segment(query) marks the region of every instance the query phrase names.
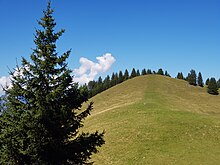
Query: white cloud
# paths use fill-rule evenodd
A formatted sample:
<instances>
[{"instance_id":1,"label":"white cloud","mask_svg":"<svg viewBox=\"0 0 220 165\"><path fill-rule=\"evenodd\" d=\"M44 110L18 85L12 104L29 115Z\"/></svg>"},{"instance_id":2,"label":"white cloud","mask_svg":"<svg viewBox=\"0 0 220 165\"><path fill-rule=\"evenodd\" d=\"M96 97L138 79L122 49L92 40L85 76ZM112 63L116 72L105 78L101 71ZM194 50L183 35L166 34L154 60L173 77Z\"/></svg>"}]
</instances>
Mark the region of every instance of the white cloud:
<instances>
[{"instance_id":1,"label":"white cloud","mask_svg":"<svg viewBox=\"0 0 220 165\"><path fill-rule=\"evenodd\" d=\"M11 77L2 76L4 77L0 77L0 95L4 94L3 88L2 87L10 86L11 83L10 78Z\"/></svg>"},{"instance_id":2,"label":"white cloud","mask_svg":"<svg viewBox=\"0 0 220 165\"><path fill-rule=\"evenodd\" d=\"M10 88L12 84L11 83L12 76L11 75L9 76L4 76L0 77L0 95L3 95L4 93L3 88L8 87ZM18 75L22 76L23 75L23 71L21 67L21 70L15 69L13 73L14 76L20 76ZM27 65L26 68L27 69L28 69Z\"/></svg>"},{"instance_id":3,"label":"white cloud","mask_svg":"<svg viewBox=\"0 0 220 165\"><path fill-rule=\"evenodd\" d=\"M101 73L103 73L109 70L114 62L116 61L114 57L109 53L107 53L100 57L96 57L97 61L98 62L94 62L84 57L80 58L80 62L81 66L77 69L75 69L73 70L74 76L73 81L75 82L79 82L80 85L87 83L92 80L94 80L97 75ZM11 86L11 80L10 82L11 76L3 76L1 77L0 78L0 95L4 94L3 88L1 87ZM22 75L22 71L20 71L20 72L16 70L14 73L15 76Z\"/></svg>"},{"instance_id":4,"label":"white cloud","mask_svg":"<svg viewBox=\"0 0 220 165\"><path fill-rule=\"evenodd\" d=\"M96 57L96 58L98 62L96 63L86 58L82 57L80 58L80 62L81 66L77 69L74 69L73 72L75 77L73 78L74 82L79 82L79 84L84 84L89 82L90 81L94 80L96 76L100 73L103 73L109 70L114 62L116 61L114 57L109 53L107 53L100 57Z\"/></svg>"}]
</instances>

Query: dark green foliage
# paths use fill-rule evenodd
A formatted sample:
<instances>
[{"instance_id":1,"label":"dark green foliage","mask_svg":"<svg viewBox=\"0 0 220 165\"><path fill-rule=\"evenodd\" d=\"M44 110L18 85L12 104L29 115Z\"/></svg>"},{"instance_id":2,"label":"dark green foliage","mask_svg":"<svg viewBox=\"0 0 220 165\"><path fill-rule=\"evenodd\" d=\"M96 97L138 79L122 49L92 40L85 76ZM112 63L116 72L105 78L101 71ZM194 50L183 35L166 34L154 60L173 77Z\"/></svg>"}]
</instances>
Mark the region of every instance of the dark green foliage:
<instances>
[{"instance_id":1,"label":"dark green foliage","mask_svg":"<svg viewBox=\"0 0 220 165\"><path fill-rule=\"evenodd\" d=\"M135 68L133 68L131 73L130 78L133 78L137 76L137 74Z\"/></svg>"},{"instance_id":2,"label":"dark green foliage","mask_svg":"<svg viewBox=\"0 0 220 165\"><path fill-rule=\"evenodd\" d=\"M93 80L94 81L90 81L87 85L87 88L89 92L89 98L90 98L99 93L100 91L100 89L98 89L98 82L97 82Z\"/></svg>"},{"instance_id":3,"label":"dark green foliage","mask_svg":"<svg viewBox=\"0 0 220 165\"><path fill-rule=\"evenodd\" d=\"M190 73L188 73L188 75L186 76L186 80L187 82L190 76Z\"/></svg>"},{"instance_id":4,"label":"dark green foliage","mask_svg":"<svg viewBox=\"0 0 220 165\"><path fill-rule=\"evenodd\" d=\"M107 74L106 79L105 77L103 84L104 82L104 89L107 89L111 87L111 85L110 76L108 75Z\"/></svg>"},{"instance_id":5,"label":"dark green foliage","mask_svg":"<svg viewBox=\"0 0 220 165\"><path fill-rule=\"evenodd\" d=\"M96 82L95 80L91 81L87 84L87 88L89 91L89 98L90 98L103 91L108 89L116 83L115 76L114 72L113 75L113 81L110 80L110 76L108 74L106 77L104 80L103 82L101 75Z\"/></svg>"},{"instance_id":6,"label":"dark green foliage","mask_svg":"<svg viewBox=\"0 0 220 165\"><path fill-rule=\"evenodd\" d=\"M99 76L98 81L98 85L101 85L102 83L102 78L103 77Z\"/></svg>"},{"instance_id":7,"label":"dark green foliage","mask_svg":"<svg viewBox=\"0 0 220 165\"><path fill-rule=\"evenodd\" d=\"M136 73L136 76L140 76L140 73L139 68Z\"/></svg>"},{"instance_id":8,"label":"dark green foliage","mask_svg":"<svg viewBox=\"0 0 220 165\"><path fill-rule=\"evenodd\" d=\"M4 104L6 100L5 96L6 97L7 96L4 95L0 96L0 117L3 112L5 108L4 105ZM1 125L1 124L0 123L0 125Z\"/></svg>"},{"instance_id":9,"label":"dark green foliage","mask_svg":"<svg viewBox=\"0 0 220 165\"><path fill-rule=\"evenodd\" d=\"M92 81L88 83L89 95L91 97L92 97L101 92L124 81L129 80L127 79L132 78L139 76L140 74L139 70L136 71L134 67L130 76L131 77L129 77L129 73L127 69L125 70L124 75L123 75L122 71L119 71L119 73L112 73L111 79L111 81L109 76L107 76L105 80L101 83L100 82L101 77L98 78L98 81ZM192 85L197 85L197 81L196 74L195 70L191 70L187 77L185 79L182 72L178 72L177 77L175 78L182 79L188 81ZM170 77L171 77L169 73L166 70L164 74L164 72L162 68L161 67L158 71L158 72L153 71L153 75L154 74L164 75ZM202 87L204 84L202 79L202 75L199 71L198 78L198 85ZM143 75L152 74L152 72L149 68L146 72L146 69L143 69L141 73L141 75ZM219 81L219 87L220 85L220 79ZM102 84L103 85L98 85L98 84Z\"/></svg>"},{"instance_id":10,"label":"dark green foliage","mask_svg":"<svg viewBox=\"0 0 220 165\"><path fill-rule=\"evenodd\" d=\"M218 79L217 83L217 87L220 88L220 79Z\"/></svg>"},{"instance_id":11,"label":"dark green foliage","mask_svg":"<svg viewBox=\"0 0 220 165\"><path fill-rule=\"evenodd\" d=\"M97 81L90 81L87 86L87 87L89 91L89 96L90 98L103 91L109 89L109 88L114 86L127 80L130 78L134 78L135 77L140 76L140 74L139 70L136 71L134 67L130 76L129 78L129 73L127 69L125 71L123 76L122 70L121 72L120 70L118 74L117 71L115 74L113 71L111 78L111 80L109 74L102 82L102 78L100 76ZM153 74L149 68L146 72L146 69L143 69L141 73L141 75ZM165 71L165 75L170 77L170 76L167 71ZM163 70L161 68L162 72L163 74Z\"/></svg>"},{"instance_id":12,"label":"dark green foliage","mask_svg":"<svg viewBox=\"0 0 220 165\"><path fill-rule=\"evenodd\" d=\"M157 73L157 74L162 75L164 75L164 71L160 68Z\"/></svg>"},{"instance_id":13,"label":"dark green foliage","mask_svg":"<svg viewBox=\"0 0 220 165\"><path fill-rule=\"evenodd\" d=\"M147 73L146 69L143 69L141 73L141 75L147 75Z\"/></svg>"},{"instance_id":14,"label":"dark green foliage","mask_svg":"<svg viewBox=\"0 0 220 165\"><path fill-rule=\"evenodd\" d=\"M88 90L93 90L97 85L97 83L93 80L94 81L90 81L87 86L88 86Z\"/></svg>"},{"instance_id":15,"label":"dark green foliage","mask_svg":"<svg viewBox=\"0 0 220 165\"><path fill-rule=\"evenodd\" d=\"M198 85L201 87L205 86L204 85L202 75L200 71L198 74Z\"/></svg>"},{"instance_id":16,"label":"dark green foliage","mask_svg":"<svg viewBox=\"0 0 220 165\"><path fill-rule=\"evenodd\" d=\"M115 84L116 86L119 82L119 78L118 73L115 73Z\"/></svg>"},{"instance_id":17,"label":"dark green foliage","mask_svg":"<svg viewBox=\"0 0 220 165\"><path fill-rule=\"evenodd\" d=\"M23 58L21 66L16 68L16 74L11 71L12 81L12 87L6 90L6 108L0 119L1 130L0 139L0 164L20 165L39 164L67 165L70 164L78 165L87 163L93 153L97 153L97 148L104 144L103 137L104 133L79 133L79 128L83 127L83 121L90 113L92 109L92 103L89 104L86 110L80 111L82 103L88 100L88 92L85 86L79 88L77 84L72 82L71 72L67 67L66 59L69 58L70 50L59 57L56 51L56 42L63 33L64 29L56 33L54 31L56 24L52 16L53 10L51 10L49 1L47 9L44 13L44 17L38 23L42 26L42 30L36 30L35 42L36 46L30 58L30 62ZM89 88L93 88L92 82Z\"/></svg>"},{"instance_id":18,"label":"dark green foliage","mask_svg":"<svg viewBox=\"0 0 220 165\"><path fill-rule=\"evenodd\" d=\"M117 83L117 78L115 73L113 71L111 78L111 86L115 86Z\"/></svg>"},{"instance_id":19,"label":"dark green foliage","mask_svg":"<svg viewBox=\"0 0 220 165\"><path fill-rule=\"evenodd\" d=\"M90 98L103 91L109 89L109 88L114 86L128 79L129 75L128 76L128 72L126 69L124 77L122 71L119 72L119 74L117 73L115 73L113 72L110 80L110 76L108 74L104 80L103 82L102 79L100 76L97 81L90 81L87 85L87 87L89 91L89 96Z\"/></svg>"},{"instance_id":20,"label":"dark green foliage","mask_svg":"<svg viewBox=\"0 0 220 165\"><path fill-rule=\"evenodd\" d=\"M209 79L208 77L205 83L207 85L208 85L210 80Z\"/></svg>"},{"instance_id":21,"label":"dark green foliage","mask_svg":"<svg viewBox=\"0 0 220 165\"><path fill-rule=\"evenodd\" d=\"M177 77L177 79L184 79L183 74L182 72L178 72Z\"/></svg>"},{"instance_id":22,"label":"dark green foliage","mask_svg":"<svg viewBox=\"0 0 220 165\"><path fill-rule=\"evenodd\" d=\"M197 78L195 70L192 69L188 75L187 80L188 81L190 85L192 85L196 86L197 85L196 81L197 83Z\"/></svg>"},{"instance_id":23,"label":"dark green foliage","mask_svg":"<svg viewBox=\"0 0 220 165\"><path fill-rule=\"evenodd\" d=\"M97 84L98 91L96 92L98 93L102 92L104 89L104 85L102 79L102 78L103 77L99 76Z\"/></svg>"},{"instance_id":24,"label":"dark green foliage","mask_svg":"<svg viewBox=\"0 0 220 165\"><path fill-rule=\"evenodd\" d=\"M122 83L124 79L124 77L122 71L119 72L118 83Z\"/></svg>"},{"instance_id":25,"label":"dark green foliage","mask_svg":"<svg viewBox=\"0 0 220 165\"><path fill-rule=\"evenodd\" d=\"M170 75L166 70L164 75L168 77L172 77Z\"/></svg>"},{"instance_id":26,"label":"dark green foliage","mask_svg":"<svg viewBox=\"0 0 220 165\"><path fill-rule=\"evenodd\" d=\"M98 88L102 89L103 85L102 77L100 75L98 78L97 84Z\"/></svg>"},{"instance_id":27,"label":"dark green foliage","mask_svg":"<svg viewBox=\"0 0 220 165\"><path fill-rule=\"evenodd\" d=\"M152 74L152 73L151 69L148 69L147 72L147 74Z\"/></svg>"},{"instance_id":28,"label":"dark green foliage","mask_svg":"<svg viewBox=\"0 0 220 165\"><path fill-rule=\"evenodd\" d=\"M127 69L126 69L124 73L124 81L129 79L129 73Z\"/></svg>"},{"instance_id":29,"label":"dark green foliage","mask_svg":"<svg viewBox=\"0 0 220 165\"><path fill-rule=\"evenodd\" d=\"M210 80L208 84L207 91L208 93L214 95L218 95L219 94L218 91L217 83L215 79L216 78L211 77L213 78L210 78Z\"/></svg>"}]
</instances>

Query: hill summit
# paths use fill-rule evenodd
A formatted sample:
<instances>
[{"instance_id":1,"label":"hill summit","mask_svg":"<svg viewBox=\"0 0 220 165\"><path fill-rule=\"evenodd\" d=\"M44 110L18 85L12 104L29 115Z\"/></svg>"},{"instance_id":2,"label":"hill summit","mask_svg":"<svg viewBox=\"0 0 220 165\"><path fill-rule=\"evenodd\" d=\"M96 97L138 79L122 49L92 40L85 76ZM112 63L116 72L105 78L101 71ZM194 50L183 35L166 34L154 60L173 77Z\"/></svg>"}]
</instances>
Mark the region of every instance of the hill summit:
<instances>
[{"instance_id":1,"label":"hill summit","mask_svg":"<svg viewBox=\"0 0 220 165\"><path fill-rule=\"evenodd\" d=\"M106 143L97 155L94 155L95 164L217 164L220 160L220 119L220 96L214 96L207 93L205 88L197 87L189 85L186 81L158 75L147 75L138 77L128 80L97 95L91 99L94 103L94 109L91 115L85 123L85 128L91 130L106 130Z\"/></svg>"}]
</instances>

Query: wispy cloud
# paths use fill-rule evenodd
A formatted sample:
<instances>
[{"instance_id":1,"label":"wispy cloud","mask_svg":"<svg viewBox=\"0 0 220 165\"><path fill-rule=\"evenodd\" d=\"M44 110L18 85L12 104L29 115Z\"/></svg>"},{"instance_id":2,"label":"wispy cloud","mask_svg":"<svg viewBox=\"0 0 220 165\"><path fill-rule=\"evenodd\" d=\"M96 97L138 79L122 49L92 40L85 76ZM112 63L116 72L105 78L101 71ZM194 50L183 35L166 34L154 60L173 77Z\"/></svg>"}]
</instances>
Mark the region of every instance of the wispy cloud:
<instances>
[{"instance_id":1,"label":"wispy cloud","mask_svg":"<svg viewBox=\"0 0 220 165\"><path fill-rule=\"evenodd\" d=\"M117 60L109 53L107 53L100 57L96 57L97 61L98 62L94 62L86 58L82 57L81 56L79 63L80 61L81 66L77 69L74 69L73 72L75 77L73 78L74 82L79 82L79 84L83 84L87 83L92 80L94 80L97 75L101 73L103 73L107 71L111 68L112 64Z\"/></svg>"}]
</instances>

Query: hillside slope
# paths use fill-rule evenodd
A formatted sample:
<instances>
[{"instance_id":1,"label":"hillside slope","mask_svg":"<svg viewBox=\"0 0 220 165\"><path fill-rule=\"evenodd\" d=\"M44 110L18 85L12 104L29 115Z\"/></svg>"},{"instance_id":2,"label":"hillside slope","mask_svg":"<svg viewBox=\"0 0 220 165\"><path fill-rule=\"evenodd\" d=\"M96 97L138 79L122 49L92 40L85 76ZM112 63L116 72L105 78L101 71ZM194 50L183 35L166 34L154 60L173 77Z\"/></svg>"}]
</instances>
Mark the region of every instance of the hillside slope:
<instances>
[{"instance_id":1,"label":"hillside slope","mask_svg":"<svg viewBox=\"0 0 220 165\"><path fill-rule=\"evenodd\" d=\"M89 118L85 121L85 129L90 131L99 130L106 130L105 136L106 144L100 149L100 153L94 155L93 159L96 164L187 164L218 164L220 161L220 96L214 96L207 94L206 89L198 87L190 86L187 82L158 75L147 75L138 77L127 81L97 95L91 100L94 101L94 110Z\"/></svg>"}]
</instances>

